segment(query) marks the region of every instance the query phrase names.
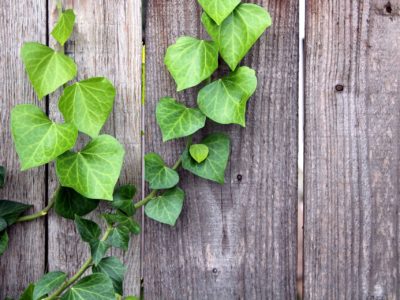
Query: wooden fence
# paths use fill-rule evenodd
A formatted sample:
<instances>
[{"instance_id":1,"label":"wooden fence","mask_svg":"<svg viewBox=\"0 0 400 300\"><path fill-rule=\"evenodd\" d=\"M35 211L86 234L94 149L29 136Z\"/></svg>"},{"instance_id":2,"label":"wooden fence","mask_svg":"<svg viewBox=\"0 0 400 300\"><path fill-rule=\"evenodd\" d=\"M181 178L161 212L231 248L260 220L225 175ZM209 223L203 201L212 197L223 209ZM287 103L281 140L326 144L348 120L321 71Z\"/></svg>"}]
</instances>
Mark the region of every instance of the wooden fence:
<instances>
[{"instance_id":1,"label":"wooden fence","mask_svg":"<svg viewBox=\"0 0 400 300\"><path fill-rule=\"evenodd\" d=\"M400 179L400 0L307 0L305 55L305 89L304 258L304 299L400 299ZM128 266L126 291L138 294L142 276L145 299L296 299L297 240L298 82L298 8L298 0L251 0L269 9L274 24L252 50L245 63L257 70L259 87L249 103L247 129L236 126L218 127L232 136L232 158L228 167L226 184L222 186L185 174L182 184L187 193L184 211L175 228L171 228L144 218L143 236L132 240L129 252L122 254ZM156 151L173 160L184 146L178 142L161 143L161 134L155 122L154 109L161 96L173 96L188 104L194 104L196 89L176 94L175 85L162 63L166 48L181 35L207 36L199 20L201 9L195 0L150 0L142 7L141 0L63 0L64 7L75 9L78 17L74 37L65 50L78 63L78 79L97 75L108 76L116 85L118 92L114 114L105 128L125 144L128 153L122 181L142 186L142 158L144 152ZM1 127L0 164L8 168L7 186L0 191L0 197L34 204L36 210L43 208L55 187L54 165L21 173L10 136L9 117L11 108L18 103L31 103L36 97L29 83L19 56L19 49L24 41L39 41L53 45L49 32L57 16L56 6L49 0L1 0L0 5L0 113ZM0 298L18 295L28 283L36 280L47 270L75 271L88 255L87 247L79 239L72 222L50 214L48 218L12 227L9 250L0 259ZM142 42L146 43L146 104L141 106L141 60ZM37 101L56 120L56 96L41 102ZM205 133L214 125L208 124Z\"/></svg>"}]
</instances>

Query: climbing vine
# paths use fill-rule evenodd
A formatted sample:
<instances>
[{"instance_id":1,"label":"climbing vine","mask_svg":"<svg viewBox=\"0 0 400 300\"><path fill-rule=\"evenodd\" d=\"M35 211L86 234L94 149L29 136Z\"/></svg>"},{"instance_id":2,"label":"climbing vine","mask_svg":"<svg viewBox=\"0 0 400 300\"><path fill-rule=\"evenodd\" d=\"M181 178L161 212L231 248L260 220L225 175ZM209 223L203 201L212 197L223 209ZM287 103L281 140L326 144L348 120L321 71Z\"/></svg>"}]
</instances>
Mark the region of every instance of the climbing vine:
<instances>
[{"instance_id":1,"label":"climbing vine","mask_svg":"<svg viewBox=\"0 0 400 300\"><path fill-rule=\"evenodd\" d=\"M107 251L112 247L127 250L131 234L140 234L140 227L134 218L136 210L143 206L147 217L159 222L174 226L180 214L184 203L185 193L179 186L180 177L177 171L180 167L200 177L223 184L230 153L230 139L225 133L212 133L197 144L192 144L192 136L205 126L207 118L219 124L237 124L244 127L247 102L256 90L257 80L255 71L245 66L239 66L240 62L262 34L271 24L271 18L265 9L254 4L241 3L237 0L198 0L204 11L201 21L212 40L203 40L188 36L181 37L166 50L165 64L180 91L205 83L198 93L196 109L189 107L170 97L160 98L156 110L156 119L162 134L163 142L186 137L187 143L175 165L170 168L158 153L148 153L145 157L145 176L150 192L145 198L135 203L133 201L136 191L133 185L116 186L123 164L125 151L123 146L115 137L100 133L112 110L116 91L112 83L105 77L89 78L70 84L77 74L77 67L74 61L62 52L36 42L25 43L20 51L28 77L40 100L61 88L63 90L57 105L65 123L54 122L40 107L30 104L17 105L11 112L11 132L22 170L26 170L44 165L54 161L59 184L47 206L42 210L31 215L22 215L32 206L9 200L0 200L0 255L6 250L8 242L7 229L15 223L29 221L45 216L53 209L61 217L73 220L82 240L88 244L91 256L71 278L61 271L53 271L46 274L37 282L29 285L20 299L138 299L133 296L123 296L123 280L126 268L117 257L107 256ZM63 11L59 4L59 19L51 34L62 48L73 32L75 13L71 9ZM103 228L93 221L83 217L97 208L100 201L106 202L110 207L109 212L101 214L105 224ZM212 82L211 77L218 68L219 55L232 71L226 76ZM89 141L80 151L75 151L78 135L88 135ZM0 188L5 184L5 169L0 166ZM85 275L90 268L91 274Z\"/></svg>"}]
</instances>

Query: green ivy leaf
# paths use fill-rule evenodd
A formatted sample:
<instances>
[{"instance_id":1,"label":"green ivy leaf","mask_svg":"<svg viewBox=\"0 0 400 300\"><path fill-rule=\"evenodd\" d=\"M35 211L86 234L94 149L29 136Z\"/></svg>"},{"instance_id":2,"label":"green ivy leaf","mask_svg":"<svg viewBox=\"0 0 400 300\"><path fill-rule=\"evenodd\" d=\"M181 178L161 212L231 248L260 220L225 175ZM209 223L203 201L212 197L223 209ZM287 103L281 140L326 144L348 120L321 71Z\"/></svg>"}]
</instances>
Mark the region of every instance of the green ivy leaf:
<instances>
[{"instance_id":1,"label":"green ivy leaf","mask_svg":"<svg viewBox=\"0 0 400 300\"><path fill-rule=\"evenodd\" d=\"M107 257L102 259L96 267L95 265L92 269L94 273L102 273L108 276L111 280L113 284L115 293L122 295L123 293L123 282L125 273L127 269L120 260L116 257Z\"/></svg>"},{"instance_id":2,"label":"green ivy leaf","mask_svg":"<svg viewBox=\"0 0 400 300\"><path fill-rule=\"evenodd\" d=\"M188 149L185 150L182 156L182 164L183 168L187 170L200 177L214 181L215 181L223 185L224 181L224 175L227 164L229 158L230 150L230 141L228 136L224 134L220 133L215 133L209 135L200 142L205 145L209 148L209 154L206 160L201 163L197 163L190 155Z\"/></svg>"},{"instance_id":3,"label":"green ivy leaf","mask_svg":"<svg viewBox=\"0 0 400 300\"><path fill-rule=\"evenodd\" d=\"M120 174L123 162L125 152L123 146L114 138L108 135L100 135L89 143L84 149L77 153L69 151L57 158L56 163L56 169L58 177L62 186L68 187L72 188L85 197L92 199L97 199L112 200L114 188Z\"/></svg>"},{"instance_id":4,"label":"green ivy leaf","mask_svg":"<svg viewBox=\"0 0 400 300\"><path fill-rule=\"evenodd\" d=\"M174 170L168 167L163 160L158 154L154 153L150 153L144 156L145 164L145 179L150 185L150 189L166 189L174 187L179 181L179 177L178 173Z\"/></svg>"},{"instance_id":5,"label":"green ivy leaf","mask_svg":"<svg viewBox=\"0 0 400 300\"><path fill-rule=\"evenodd\" d=\"M90 220L84 219L78 216L75 216L75 224L78 231L83 241L90 243L98 240L101 234L101 230L98 224Z\"/></svg>"},{"instance_id":6,"label":"green ivy leaf","mask_svg":"<svg viewBox=\"0 0 400 300\"><path fill-rule=\"evenodd\" d=\"M45 96L53 92L61 86L74 78L77 73L77 67L73 60L65 55L39 43L32 42L30 43L25 43L22 48L21 55L27 72L34 89L38 95L39 99L41 99Z\"/></svg>"},{"instance_id":7,"label":"green ivy leaf","mask_svg":"<svg viewBox=\"0 0 400 300\"><path fill-rule=\"evenodd\" d=\"M128 216L133 216L136 210L133 201L133 197L135 196L136 192L136 188L134 185L128 184L123 186L116 188L113 195L113 200L111 204L114 208L118 209L124 213Z\"/></svg>"},{"instance_id":8,"label":"green ivy leaf","mask_svg":"<svg viewBox=\"0 0 400 300\"><path fill-rule=\"evenodd\" d=\"M100 273L95 273L80 280L67 291L61 298L61 300L83 300L81 299L90 300L115 300L114 290L112 282L108 276L104 274Z\"/></svg>"},{"instance_id":9,"label":"green ivy leaf","mask_svg":"<svg viewBox=\"0 0 400 300\"><path fill-rule=\"evenodd\" d=\"M150 201L145 207L145 212L148 217L156 221L173 226L174 226L181 212L183 207L184 197L184 191L176 186L175 188L165 191L162 195L155 198Z\"/></svg>"},{"instance_id":10,"label":"green ivy leaf","mask_svg":"<svg viewBox=\"0 0 400 300\"><path fill-rule=\"evenodd\" d=\"M189 151L189 152L191 156L197 163L201 163L202 162L207 158L209 153L209 149L206 145L202 144L194 144L190 146Z\"/></svg>"},{"instance_id":11,"label":"green ivy leaf","mask_svg":"<svg viewBox=\"0 0 400 300\"><path fill-rule=\"evenodd\" d=\"M198 0L199 3L210 17L219 25L226 19L240 2L240 0Z\"/></svg>"},{"instance_id":12,"label":"green ivy leaf","mask_svg":"<svg viewBox=\"0 0 400 300\"><path fill-rule=\"evenodd\" d=\"M245 127L245 120L247 101L255 91L257 86L257 79L255 75L255 71L247 67L240 67L237 70L225 77L209 84L200 90L197 101L200 109L207 117L220 124L238 124Z\"/></svg>"},{"instance_id":13,"label":"green ivy leaf","mask_svg":"<svg viewBox=\"0 0 400 300\"><path fill-rule=\"evenodd\" d=\"M5 252L8 246L9 239L8 235L6 231L2 231L4 232L0 232L0 256Z\"/></svg>"},{"instance_id":14,"label":"green ivy leaf","mask_svg":"<svg viewBox=\"0 0 400 300\"><path fill-rule=\"evenodd\" d=\"M170 46L167 50L164 62L172 76L177 84L177 91L179 91L195 86L211 76L218 66L218 48L216 42L200 40L190 37L180 37L175 44Z\"/></svg>"},{"instance_id":15,"label":"green ivy leaf","mask_svg":"<svg viewBox=\"0 0 400 300\"><path fill-rule=\"evenodd\" d=\"M118 248L119 248L125 251L128 250L130 237L129 229L127 227L123 226L119 226L117 227L112 229L111 233L107 240L107 243L111 246Z\"/></svg>"},{"instance_id":16,"label":"green ivy leaf","mask_svg":"<svg viewBox=\"0 0 400 300\"><path fill-rule=\"evenodd\" d=\"M7 222L4 218L0 217L0 232L1 232L7 228L8 226Z\"/></svg>"},{"instance_id":17,"label":"green ivy leaf","mask_svg":"<svg viewBox=\"0 0 400 300\"><path fill-rule=\"evenodd\" d=\"M55 206L55 210L57 214L65 218L70 219L75 219L75 215L82 216L86 215L98 207L99 201L97 200L89 199L81 195L74 190L70 188L66 187L61 187L56 195Z\"/></svg>"},{"instance_id":18,"label":"green ivy leaf","mask_svg":"<svg viewBox=\"0 0 400 300\"><path fill-rule=\"evenodd\" d=\"M34 284L30 284L25 290L19 299L20 300L33 300L33 296L34 288L35 288Z\"/></svg>"},{"instance_id":19,"label":"green ivy leaf","mask_svg":"<svg viewBox=\"0 0 400 300\"><path fill-rule=\"evenodd\" d=\"M140 300L140 298L135 296L128 296L123 299L125 300Z\"/></svg>"},{"instance_id":20,"label":"green ivy leaf","mask_svg":"<svg viewBox=\"0 0 400 300\"><path fill-rule=\"evenodd\" d=\"M45 164L53 160L60 155L74 146L78 135L78 131L73 124L57 124L51 121L41 109L34 105L26 104L15 106L11 113L11 128L13 139L15 143L16 149L20 159L22 170L25 170Z\"/></svg>"},{"instance_id":21,"label":"green ivy leaf","mask_svg":"<svg viewBox=\"0 0 400 300\"><path fill-rule=\"evenodd\" d=\"M113 107L116 92L112 83L107 78L91 78L76 83L66 88L60 99L58 106L66 121L75 125L78 129L80 131L87 134L93 138L97 136L105 123L111 112Z\"/></svg>"},{"instance_id":22,"label":"green ivy leaf","mask_svg":"<svg viewBox=\"0 0 400 300\"><path fill-rule=\"evenodd\" d=\"M219 26L204 12L202 16L202 22L212 39L218 44L220 53L222 57L232 70L235 70L239 63L266 29L273 23L268 12L263 8L257 5L245 3L237 6L230 16L225 19L223 23Z\"/></svg>"},{"instance_id":23,"label":"green ivy leaf","mask_svg":"<svg viewBox=\"0 0 400 300\"><path fill-rule=\"evenodd\" d=\"M68 9L62 13L61 14L51 34L59 43L62 47L71 35L72 34L75 22L75 15L73 10L72 9Z\"/></svg>"},{"instance_id":24,"label":"green ivy leaf","mask_svg":"<svg viewBox=\"0 0 400 300\"><path fill-rule=\"evenodd\" d=\"M162 132L163 140L165 142L172 139L189 136L205 126L206 117L198 108L189 108L170 97L161 98L157 105L156 114L157 122Z\"/></svg>"},{"instance_id":25,"label":"green ivy leaf","mask_svg":"<svg viewBox=\"0 0 400 300\"><path fill-rule=\"evenodd\" d=\"M106 214L103 214L102 216L110 226L114 226L117 225L117 227L126 227L131 233L135 234L139 234L141 230L140 225L131 217L124 214L119 213L115 213L111 214L110 213Z\"/></svg>"},{"instance_id":26,"label":"green ivy leaf","mask_svg":"<svg viewBox=\"0 0 400 300\"><path fill-rule=\"evenodd\" d=\"M6 171L5 167L4 166L0 166L0 188L3 188L5 183Z\"/></svg>"},{"instance_id":27,"label":"green ivy leaf","mask_svg":"<svg viewBox=\"0 0 400 300\"><path fill-rule=\"evenodd\" d=\"M50 272L44 275L35 285L33 293L33 300L37 300L42 298L44 296L57 288L66 280L67 276L64 272L58 271L53 271L55 272Z\"/></svg>"},{"instance_id":28,"label":"green ivy leaf","mask_svg":"<svg viewBox=\"0 0 400 300\"><path fill-rule=\"evenodd\" d=\"M91 252L91 255L94 265L96 265L99 263L106 253L110 246L107 242L99 240L97 240L89 243Z\"/></svg>"},{"instance_id":29,"label":"green ivy leaf","mask_svg":"<svg viewBox=\"0 0 400 300\"><path fill-rule=\"evenodd\" d=\"M0 200L0 217L4 219L7 222L8 226L14 224L21 214L27 210L32 207L32 205L28 205L26 204L8 200Z\"/></svg>"}]
</instances>

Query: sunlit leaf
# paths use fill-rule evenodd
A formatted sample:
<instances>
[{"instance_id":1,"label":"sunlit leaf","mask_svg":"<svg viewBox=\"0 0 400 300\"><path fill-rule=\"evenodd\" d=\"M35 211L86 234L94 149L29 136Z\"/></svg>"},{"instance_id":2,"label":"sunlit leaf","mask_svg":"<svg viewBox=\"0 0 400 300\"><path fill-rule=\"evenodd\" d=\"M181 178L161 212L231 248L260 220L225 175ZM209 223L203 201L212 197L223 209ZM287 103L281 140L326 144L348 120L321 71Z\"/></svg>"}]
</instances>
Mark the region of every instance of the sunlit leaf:
<instances>
[{"instance_id":1,"label":"sunlit leaf","mask_svg":"<svg viewBox=\"0 0 400 300\"><path fill-rule=\"evenodd\" d=\"M167 189L172 187L176 185L179 181L179 177L178 173L174 170L168 167L163 160L158 154L154 153L150 153L145 155L145 180L149 182L150 186L150 189Z\"/></svg>"},{"instance_id":2,"label":"sunlit leaf","mask_svg":"<svg viewBox=\"0 0 400 300\"><path fill-rule=\"evenodd\" d=\"M190 155L196 162L200 163L204 161L208 156L209 152L209 148L206 145L202 144L194 144L190 146L189 151Z\"/></svg>"},{"instance_id":3,"label":"sunlit leaf","mask_svg":"<svg viewBox=\"0 0 400 300\"><path fill-rule=\"evenodd\" d=\"M198 0L199 3L210 17L219 25L222 23L235 8L240 2L240 0Z\"/></svg>"},{"instance_id":4,"label":"sunlit leaf","mask_svg":"<svg viewBox=\"0 0 400 300\"><path fill-rule=\"evenodd\" d=\"M75 22L75 15L73 10L71 9L65 10L67 11L62 12L51 34L51 35L59 42L62 47L72 34Z\"/></svg>"}]
</instances>

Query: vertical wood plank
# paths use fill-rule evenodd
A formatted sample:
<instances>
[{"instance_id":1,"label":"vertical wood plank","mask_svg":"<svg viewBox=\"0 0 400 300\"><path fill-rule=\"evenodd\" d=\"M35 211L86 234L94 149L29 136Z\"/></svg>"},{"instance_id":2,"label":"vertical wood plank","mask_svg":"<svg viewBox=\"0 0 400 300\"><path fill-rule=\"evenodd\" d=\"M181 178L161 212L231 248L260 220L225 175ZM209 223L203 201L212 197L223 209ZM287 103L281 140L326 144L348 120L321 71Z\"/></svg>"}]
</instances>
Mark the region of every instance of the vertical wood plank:
<instances>
[{"instance_id":1,"label":"vertical wood plank","mask_svg":"<svg viewBox=\"0 0 400 300\"><path fill-rule=\"evenodd\" d=\"M22 1L5 0L0 2L0 39L2 44L0 48L0 139L0 165L6 166L8 170L7 177L7 183L4 189L0 189L0 199L10 199L34 205L33 209L28 212L42 209L45 205L46 188L45 181L45 171L43 167L24 172L20 172L20 167L11 137L10 126L10 112L15 105L23 103L34 103L45 109L45 101L39 102L29 82L20 57L20 50L24 42L31 41L39 41L46 44L46 3L42 0L32 0ZM29 283L39 278L44 271L45 253L45 234L44 219L24 224L17 224L9 231L10 241L9 247L5 254L0 257L0 299L4 299L6 296L17 297Z\"/></svg>"},{"instance_id":2,"label":"vertical wood plank","mask_svg":"<svg viewBox=\"0 0 400 300\"><path fill-rule=\"evenodd\" d=\"M400 0L372 0L354 1L336 0L328 1L315 0L308 1L306 45L305 166L305 238L304 242L305 270L305 299L400 299L399 230L399 203L400 137L399 133L400 113Z\"/></svg>"},{"instance_id":3,"label":"vertical wood plank","mask_svg":"<svg viewBox=\"0 0 400 300\"><path fill-rule=\"evenodd\" d=\"M186 192L184 211L175 228L158 224L149 219L145 219L144 277L145 299L296 299L296 239L297 175L297 82L298 60L298 2L293 0L265 0L261 1L250 1L268 8L273 17L274 24L255 46L244 63L257 70L259 85L256 93L249 103L246 130L235 126L221 127L209 124L202 134L216 130L228 132L232 139L232 157L226 173L226 184L222 186L193 176L181 171L181 186ZM147 54L146 72L147 76L147 95L145 129L146 152L157 151L172 165L184 146L182 142L169 142L162 145L160 132L155 120L155 105L162 96L174 96L180 101L190 105L195 105L197 90L193 89L179 94L175 92L176 86L162 63L167 46L175 42L178 36L189 35L206 38L206 34L200 22L201 9L195 0L184 1L174 0L169 1L153 0L148 3L145 34Z\"/></svg>"},{"instance_id":4,"label":"vertical wood plank","mask_svg":"<svg viewBox=\"0 0 400 300\"><path fill-rule=\"evenodd\" d=\"M141 1L137 0L99 1L95 0L86 1L72 0L64 0L62 5L66 8L73 8L77 16L75 31L71 41L66 44L66 53L73 57L78 66L78 80L99 76L104 76L111 80L117 89L117 93L113 112L103 131L114 136L124 145L126 152L124 168L121 175L120 184L133 183L139 188L139 195L141 184L141 51L142 41L141 18ZM49 269L54 270L58 269L73 273L80 267L88 255L88 246L81 241L72 221L64 220L54 214L49 221ZM133 237L128 251L124 255L122 251L114 251L110 254L122 257L128 269L125 279L125 293L140 294L140 237ZM50 99L50 112L53 117L60 118L57 107L57 97ZM57 10L54 3L51 3L49 9L51 29L57 18ZM54 191L57 183L54 170L51 174L49 195ZM82 138L80 144L87 143L87 139ZM99 218L98 222L103 223Z\"/></svg>"}]
</instances>

